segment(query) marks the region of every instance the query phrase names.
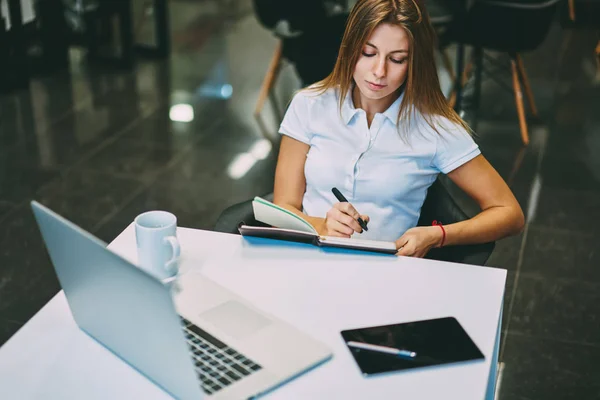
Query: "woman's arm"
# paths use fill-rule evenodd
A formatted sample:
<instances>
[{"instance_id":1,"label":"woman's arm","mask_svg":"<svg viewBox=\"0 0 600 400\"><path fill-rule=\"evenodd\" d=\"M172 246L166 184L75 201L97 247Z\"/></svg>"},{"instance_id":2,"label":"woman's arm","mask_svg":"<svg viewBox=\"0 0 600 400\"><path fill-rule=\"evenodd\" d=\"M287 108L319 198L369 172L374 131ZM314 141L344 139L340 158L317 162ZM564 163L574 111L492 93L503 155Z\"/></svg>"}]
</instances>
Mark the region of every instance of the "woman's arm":
<instances>
[{"instance_id":1,"label":"woman's arm","mask_svg":"<svg viewBox=\"0 0 600 400\"><path fill-rule=\"evenodd\" d=\"M446 226L446 239L444 245L450 245L483 243L498 240L508 236L518 234L524 228L524 215L520 206L509 187L497 172L483 156L481 154L448 174L449 178L459 187L478 203L482 212L468 220Z\"/></svg>"},{"instance_id":2,"label":"woman's arm","mask_svg":"<svg viewBox=\"0 0 600 400\"><path fill-rule=\"evenodd\" d=\"M497 240L520 232L524 225L524 216L521 208L508 186L497 172L481 154L470 161L457 168L448 174L449 178L479 204L482 211L471 219L444 226L446 233L444 245L454 245L483 243ZM398 255L422 257L433 247L439 247L442 240L442 230L436 226L429 227L418 227L410 229L396 242L399 249Z\"/></svg>"},{"instance_id":3,"label":"woman's arm","mask_svg":"<svg viewBox=\"0 0 600 400\"><path fill-rule=\"evenodd\" d=\"M274 203L300 216L306 220L322 235L350 237L354 232L363 232L357 221L359 216L368 221L368 216L359 214L349 203L336 203L327 213L326 218L312 217L302 213L302 203L306 187L306 182L304 171L306 156L309 150L309 145L283 134L281 142L275 176L274 191Z\"/></svg>"},{"instance_id":4,"label":"woman's arm","mask_svg":"<svg viewBox=\"0 0 600 400\"><path fill-rule=\"evenodd\" d=\"M312 217L308 216L302 212L302 202L306 187L306 182L304 174L304 168L306 160L306 156L309 150L310 146L286 135L282 135L275 175L274 190L274 203L300 216L309 222L318 232L323 222L323 218Z\"/></svg>"}]
</instances>

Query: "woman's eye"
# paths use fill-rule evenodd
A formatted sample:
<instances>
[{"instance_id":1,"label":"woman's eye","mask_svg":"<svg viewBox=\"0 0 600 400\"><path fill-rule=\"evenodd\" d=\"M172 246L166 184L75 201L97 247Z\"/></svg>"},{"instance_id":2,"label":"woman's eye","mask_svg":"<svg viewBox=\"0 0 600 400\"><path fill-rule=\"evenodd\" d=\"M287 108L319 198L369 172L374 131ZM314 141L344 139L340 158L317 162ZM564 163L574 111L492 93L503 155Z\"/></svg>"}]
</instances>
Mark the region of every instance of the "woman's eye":
<instances>
[{"instance_id":1,"label":"woman's eye","mask_svg":"<svg viewBox=\"0 0 600 400\"><path fill-rule=\"evenodd\" d=\"M363 51L362 54L363 56L367 57L371 57L375 56L375 53L367 53Z\"/></svg>"},{"instance_id":2,"label":"woman's eye","mask_svg":"<svg viewBox=\"0 0 600 400\"><path fill-rule=\"evenodd\" d=\"M397 64L403 64L406 60L406 58L404 58L399 60L397 59L391 59L391 61Z\"/></svg>"}]
</instances>

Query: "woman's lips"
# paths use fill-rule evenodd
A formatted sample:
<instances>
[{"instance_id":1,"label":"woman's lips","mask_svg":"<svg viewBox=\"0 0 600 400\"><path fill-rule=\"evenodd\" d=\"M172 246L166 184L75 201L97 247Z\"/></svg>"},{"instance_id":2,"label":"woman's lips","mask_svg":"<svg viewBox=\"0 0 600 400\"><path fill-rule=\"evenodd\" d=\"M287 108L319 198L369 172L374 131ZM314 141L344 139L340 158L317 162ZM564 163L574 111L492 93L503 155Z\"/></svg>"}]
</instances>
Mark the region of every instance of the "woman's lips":
<instances>
[{"instance_id":1,"label":"woman's lips","mask_svg":"<svg viewBox=\"0 0 600 400\"><path fill-rule=\"evenodd\" d=\"M380 90L386 87L386 85L380 85L367 81L366 81L368 85L371 90L376 90L374 91Z\"/></svg>"}]
</instances>

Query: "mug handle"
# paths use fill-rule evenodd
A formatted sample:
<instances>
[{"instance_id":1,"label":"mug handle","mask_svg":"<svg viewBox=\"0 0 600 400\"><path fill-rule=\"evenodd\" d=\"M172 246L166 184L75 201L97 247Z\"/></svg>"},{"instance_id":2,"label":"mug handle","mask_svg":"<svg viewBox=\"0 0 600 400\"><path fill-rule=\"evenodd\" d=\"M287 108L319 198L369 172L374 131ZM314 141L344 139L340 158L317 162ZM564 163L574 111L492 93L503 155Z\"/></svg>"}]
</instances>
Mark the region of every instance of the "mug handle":
<instances>
[{"instance_id":1,"label":"mug handle","mask_svg":"<svg viewBox=\"0 0 600 400\"><path fill-rule=\"evenodd\" d=\"M165 266L168 271L174 275L178 272L177 269L177 265L176 261L180 256L180 245L176 237L172 236L164 237L164 243L170 245L172 249L172 255L171 259L166 262Z\"/></svg>"}]
</instances>

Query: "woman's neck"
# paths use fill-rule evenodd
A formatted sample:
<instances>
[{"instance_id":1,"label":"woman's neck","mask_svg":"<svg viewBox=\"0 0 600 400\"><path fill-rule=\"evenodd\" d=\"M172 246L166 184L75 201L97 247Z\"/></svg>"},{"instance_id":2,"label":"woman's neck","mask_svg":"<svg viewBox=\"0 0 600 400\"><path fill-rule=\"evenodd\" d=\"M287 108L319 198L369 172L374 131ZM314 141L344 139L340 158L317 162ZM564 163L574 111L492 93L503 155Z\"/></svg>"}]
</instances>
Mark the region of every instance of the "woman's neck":
<instances>
[{"instance_id":1,"label":"woman's neck","mask_svg":"<svg viewBox=\"0 0 600 400\"><path fill-rule=\"evenodd\" d=\"M352 90L352 97L353 103L355 108L359 108L364 110L367 115L368 126L370 126L375 114L384 112L398 99L400 92L398 91L384 98L380 99L369 99L362 95L362 94L355 84Z\"/></svg>"}]
</instances>

